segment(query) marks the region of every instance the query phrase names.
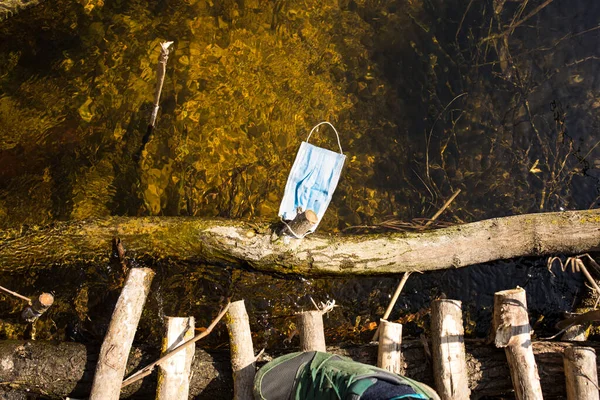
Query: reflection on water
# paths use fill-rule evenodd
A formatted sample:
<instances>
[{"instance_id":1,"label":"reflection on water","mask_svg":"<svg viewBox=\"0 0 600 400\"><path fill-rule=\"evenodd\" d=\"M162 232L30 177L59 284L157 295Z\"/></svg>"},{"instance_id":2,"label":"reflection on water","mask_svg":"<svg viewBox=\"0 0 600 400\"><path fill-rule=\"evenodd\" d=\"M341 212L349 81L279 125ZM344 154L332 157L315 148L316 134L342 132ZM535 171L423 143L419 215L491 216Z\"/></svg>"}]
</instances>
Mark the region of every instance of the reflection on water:
<instances>
[{"instance_id":1,"label":"reflection on water","mask_svg":"<svg viewBox=\"0 0 600 400\"><path fill-rule=\"evenodd\" d=\"M400 1L356 0L290 2L285 0L205 1L54 1L35 6L1 23L0 32L0 138L0 228L115 215L183 215L274 220L288 172L299 145L313 125L325 119L335 123L349 158L337 191L319 230L334 232L353 225L373 224L392 215L403 220L432 216L459 187L463 191L442 218L457 223L511 214L597 207L599 195L600 160L597 75L600 3L583 1L525 2L483 1ZM149 327L159 313L193 313L201 324L209 322L221 297L247 298L253 311L264 317L256 329L278 340L293 333L293 313L315 301L335 299L340 306L331 313L332 325L348 329L342 338L359 338L383 310L396 279L377 278L310 280L274 277L208 267L153 264L158 271L155 295L142 323ZM570 309L582 286L580 276L552 276L542 268L543 260L520 260L411 277L398 312L407 318L428 306L431 297L443 294L467 301L474 334L483 334L493 291L521 285L531 291L533 314ZM64 273L59 267L6 280L26 292L54 290L63 302L54 307L52 335L98 338L116 288L110 273L95 265ZM157 126L140 160L136 159L151 111L160 41L175 40L168 65ZM335 148L334 135L324 130L314 137L318 145ZM15 311L5 303L5 315Z\"/></svg>"}]
</instances>

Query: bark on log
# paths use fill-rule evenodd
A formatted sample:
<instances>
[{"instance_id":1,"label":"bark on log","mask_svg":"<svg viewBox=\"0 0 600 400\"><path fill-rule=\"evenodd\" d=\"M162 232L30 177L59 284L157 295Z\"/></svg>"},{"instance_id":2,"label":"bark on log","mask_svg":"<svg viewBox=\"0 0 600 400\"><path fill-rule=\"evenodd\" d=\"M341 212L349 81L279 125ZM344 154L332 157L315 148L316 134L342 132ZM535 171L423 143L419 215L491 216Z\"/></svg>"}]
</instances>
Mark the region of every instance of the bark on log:
<instances>
[{"instance_id":1,"label":"bark on log","mask_svg":"<svg viewBox=\"0 0 600 400\"><path fill-rule=\"evenodd\" d=\"M97 346L66 342L60 343L41 341L0 341L0 389L29 391L29 396L35 393L58 399L68 396L75 398L85 398L89 393L99 350ZM469 381L473 400L485 396L504 396L511 399L512 385L504 351L486 343L482 340L466 340ZM207 352L197 347L192 367L192 376L190 382L190 398L231 399L233 395L233 384L229 351L223 350ZM545 399L564 399L566 395L563 355L565 349L572 347L573 343L555 342L533 342L533 348L538 366ZM418 340L404 340L402 347L406 376L433 386L433 374L424 352L422 342ZM378 349L375 344L342 348L331 346L326 350L333 353L348 356L358 361L375 365ZM151 375L125 388L121 392L122 398L137 399L154 398L156 385L156 373ZM127 368L128 374L157 359L159 349L144 349L137 347L132 350L129 356ZM600 343L588 342L575 344L594 348L600 352Z\"/></svg>"},{"instance_id":2,"label":"bark on log","mask_svg":"<svg viewBox=\"0 0 600 400\"><path fill-rule=\"evenodd\" d=\"M381 328L381 332L379 336L377 366L397 374L403 374L402 367L402 355L401 351L402 339L402 324L392 322L382 319L380 319L379 327Z\"/></svg>"},{"instance_id":3,"label":"bark on log","mask_svg":"<svg viewBox=\"0 0 600 400\"><path fill-rule=\"evenodd\" d=\"M594 349L583 347L573 347L565 350L564 357L565 370L567 390L567 400L599 400L598 376L597 375L596 355Z\"/></svg>"},{"instance_id":4,"label":"bark on log","mask_svg":"<svg viewBox=\"0 0 600 400\"><path fill-rule=\"evenodd\" d=\"M539 400L543 398L538 371L532 347L531 330L529 323L525 290L521 288L495 292L494 301L494 319L493 323L495 336L495 342L497 347L505 348L507 359L516 396L520 400Z\"/></svg>"},{"instance_id":5,"label":"bark on log","mask_svg":"<svg viewBox=\"0 0 600 400\"><path fill-rule=\"evenodd\" d=\"M191 372L191 366L195 351L195 344L191 344L186 348L158 366L157 400L183 400L188 398L189 394L189 380ZM165 317L165 335L162 346L162 355L174 349L183 343L193 338L194 334L195 321L194 317Z\"/></svg>"},{"instance_id":6,"label":"bark on log","mask_svg":"<svg viewBox=\"0 0 600 400\"><path fill-rule=\"evenodd\" d=\"M127 358L130 351L137 328L150 287L155 272L148 268L132 268L129 273L112 315L110 323L100 351L99 361L97 364L91 393L90 400L106 400L119 399L122 381L126 370Z\"/></svg>"},{"instance_id":7,"label":"bark on log","mask_svg":"<svg viewBox=\"0 0 600 400\"><path fill-rule=\"evenodd\" d=\"M253 225L239 221L157 217L141 218L114 217L101 220L60 222L46 228L33 228L23 233L19 231L0 231L0 272L16 271L31 267L45 268L55 264L66 265L82 262L106 262L108 258L106 251L116 233L128 246L128 250L138 257L165 258L181 262L204 262L216 265L248 266L261 271L307 275L356 274L369 275L454 268L501 259L523 256L540 256L554 254L579 254L600 249L600 210L585 210L521 215L487 220L424 232L357 235L315 235L286 244L283 240L271 241L271 233L266 225Z\"/></svg>"},{"instance_id":8,"label":"bark on log","mask_svg":"<svg viewBox=\"0 0 600 400\"><path fill-rule=\"evenodd\" d=\"M300 340L300 351L306 352L309 351L317 351L326 352L326 345L324 333L323 314L321 311L307 311L296 314Z\"/></svg>"},{"instance_id":9,"label":"bark on log","mask_svg":"<svg viewBox=\"0 0 600 400\"><path fill-rule=\"evenodd\" d=\"M462 302L455 300L440 299L432 301L432 325L431 329L433 366L435 379L435 387L442 400L470 400L464 341L464 331L462 315Z\"/></svg>"}]
</instances>

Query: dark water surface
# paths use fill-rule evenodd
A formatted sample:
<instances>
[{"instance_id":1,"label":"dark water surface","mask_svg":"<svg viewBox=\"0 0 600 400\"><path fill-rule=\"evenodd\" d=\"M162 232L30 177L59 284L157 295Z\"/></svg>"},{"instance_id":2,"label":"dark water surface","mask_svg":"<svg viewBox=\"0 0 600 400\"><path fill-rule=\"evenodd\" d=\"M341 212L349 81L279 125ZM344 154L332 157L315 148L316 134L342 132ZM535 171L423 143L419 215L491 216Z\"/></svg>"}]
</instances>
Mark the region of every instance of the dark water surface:
<instances>
[{"instance_id":1,"label":"dark water surface","mask_svg":"<svg viewBox=\"0 0 600 400\"><path fill-rule=\"evenodd\" d=\"M230 0L144 1L48 1L2 21L0 30L0 229L114 215L185 215L275 221L285 181L298 146L314 124L327 119L337 127L348 159L338 188L319 231L336 233L355 225L372 225L392 217L403 221L432 216L458 188L462 192L440 219L454 224L523 213L597 207L600 194L600 83L598 79L600 2L557 0L542 8L543 1L348 1ZM326 321L329 341L364 341L372 336L373 323L383 312L399 277L314 279L269 276L248 271L149 262L158 273L137 340L157 342L161 315L195 315L199 326L207 326L224 298L246 299L258 346L294 346L294 312L312 308L311 297L317 302L336 301L337 306ZM486 336L494 291L525 286L535 328L550 330L562 311L571 310L586 292L581 275L546 269L545 259L521 259L411 276L391 318L405 323L408 337L427 331L429 300L442 295L464 301L468 335ZM0 278L0 284L32 296L43 290L56 292L57 302L37 327L37 337L100 342L120 283L108 266L93 266L65 270L58 267ZM157 125L141 157L137 159L152 107L159 42L173 40ZM20 337L30 334L12 322L22 303L0 294L3 337ZM315 134L317 145L333 148L336 144L330 131ZM218 330L207 343L217 346L226 342L226 331Z\"/></svg>"}]
</instances>

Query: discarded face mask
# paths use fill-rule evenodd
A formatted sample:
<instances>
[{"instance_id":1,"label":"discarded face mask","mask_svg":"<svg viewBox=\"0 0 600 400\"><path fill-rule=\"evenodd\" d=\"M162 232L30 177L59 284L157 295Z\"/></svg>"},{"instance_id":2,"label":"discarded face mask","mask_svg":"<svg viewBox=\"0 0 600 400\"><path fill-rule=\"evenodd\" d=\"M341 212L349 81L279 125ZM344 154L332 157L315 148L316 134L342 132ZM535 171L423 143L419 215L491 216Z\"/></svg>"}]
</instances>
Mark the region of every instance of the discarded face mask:
<instances>
[{"instance_id":1,"label":"discarded face mask","mask_svg":"<svg viewBox=\"0 0 600 400\"><path fill-rule=\"evenodd\" d=\"M315 231L329 204L339 180L346 157L343 153L338 132L330 122L321 122L312 129L307 138L306 142L302 142L291 170L286 184L285 191L279 210L279 216L286 226L289 233L296 238L301 238ZM315 146L307 142L317 127L324 124L330 125L336 134L340 151L339 153Z\"/></svg>"}]
</instances>

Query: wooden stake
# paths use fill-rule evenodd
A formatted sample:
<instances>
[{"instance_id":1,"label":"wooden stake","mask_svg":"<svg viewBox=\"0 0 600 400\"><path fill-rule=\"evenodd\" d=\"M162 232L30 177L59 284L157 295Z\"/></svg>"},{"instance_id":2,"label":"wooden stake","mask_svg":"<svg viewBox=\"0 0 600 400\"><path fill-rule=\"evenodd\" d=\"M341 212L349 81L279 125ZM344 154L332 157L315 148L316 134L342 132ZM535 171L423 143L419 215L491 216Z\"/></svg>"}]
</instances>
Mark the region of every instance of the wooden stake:
<instances>
[{"instance_id":1,"label":"wooden stake","mask_svg":"<svg viewBox=\"0 0 600 400\"><path fill-rule=\"evenodd\" d=\"M464 332L462 316L462 303L457 300L440 299L432 301L432 323L431 327L433 367L436 389L442 400L470 400L470 390L468 384L467 367L464 340Z\"/></svg>"},{"instance_id":2,"label":"wooden stake","mask_svg":"<svg viewBox=\"0 0 600 400\"><path fill-rule=\"evenodd\" d=\"M381 332L378 347L378 351L377 366L397 374L402 374L402 356L401 352L402 338L402 324L395 323L382 319L380 321Z\"/></svg>"},{"instance_id":3,"label":"wooden stake","mask_svg":"<svg viewBox=\"0 0 600 400\"><path fill-rule=\"evenodd\" d=\"M176 355L177 354L201 339L209 335L217 324L223 317L229 309L231 303L227 303L217 316L206 329L205 331L198 334L192 339L187 341L164 355L157 360L131 375L122 382L121 389L151 374L154 368L158 365L160 365Z\"/></svg>"},{"instance_id":4,"label":"wooden stake","mask_svg":"<svg viewBox=\"0 0 600 400\"><path fill-rule=\"evenodd\" d=\"M54 300L54 296L49 293L42 293L38 298L34 300L32 304L24 309L21 315L22 319L27 322L31 323L37 320L43 313L47 311L49 307L53 304Z\"/></svg>"},{"instance_id":5,"label":"wooden stake","mask_svg":"<svg viewBox=\"0 0 600 400\"><path fill-rule=\"evenodd\" d=\"M297 314L297 320L300 339L300 351L317 351L326 352L326 348L323 321L323 312L319 310L317 311L310 311L302 312Z\"/></svg>"},{"instance_id":6,"label":"wooden stake","mask_svg":"<svg viewBox=\"0 0 600 400\"><path fill-rule=\"evenodd\" d=\"M187 400L189 391L189 382L192 362L195 351L195 345L192 344L159 366L158 373L157 393L156 400ZM193 338L195 321L193 317L166 317L165 322L166 331L161 351L163 355L167 353L183 343Z\"/></svg>"},{"instance_id":7,"label":"wooden stake","mask_svg":"<svg viewBox=\"0 0 600 400\"><path fill-rule=\"evenodd\" d=\"M132 268L128 275L121 293L115 307L108 330L101 348L89 400L115 400L119 399L121 385L125 371L127 359L142 312L145 301L150 289L150 285L155 273L149 268Z\"/></svg>"},{"instance_id":8,"label":"wooden stake","mask_svg":"<svg viewBox=\"0 0 600 400\"><path fill-rule=\"evenodd\" d=\"M599 393L596 360L596 355L593 348L585 347L571 347L564 350L564 365L566 381L567 395L567 400L600 400Z\"/></svg>"},{"instance_id":9,"label":"wooden stake","mask_svg":"<svg viewBox=\"0 0 600 400\"><path fill-rule=\"evenodd\" d=\"M249 320L243 300L232 302L226 317L226 322L230 339L231 362L232 366L234 385L234 400L253 400L253 385L255 374L255 359Z\"/></svg>"},{"instance_id":10,"label":"wooden stake","mask_svg":"<svg viewBox=\"0 0 600 400\"><path fill-rule=\"evenodd\" d=\"M494 299L494 316L493 323L496 347L504 347L517 400L533 400L542 399L540 380L533 352L531 340L531 328L529 323L525 290L518 287L514 289L496 292Z\"/></svg>"}]
</instances>

